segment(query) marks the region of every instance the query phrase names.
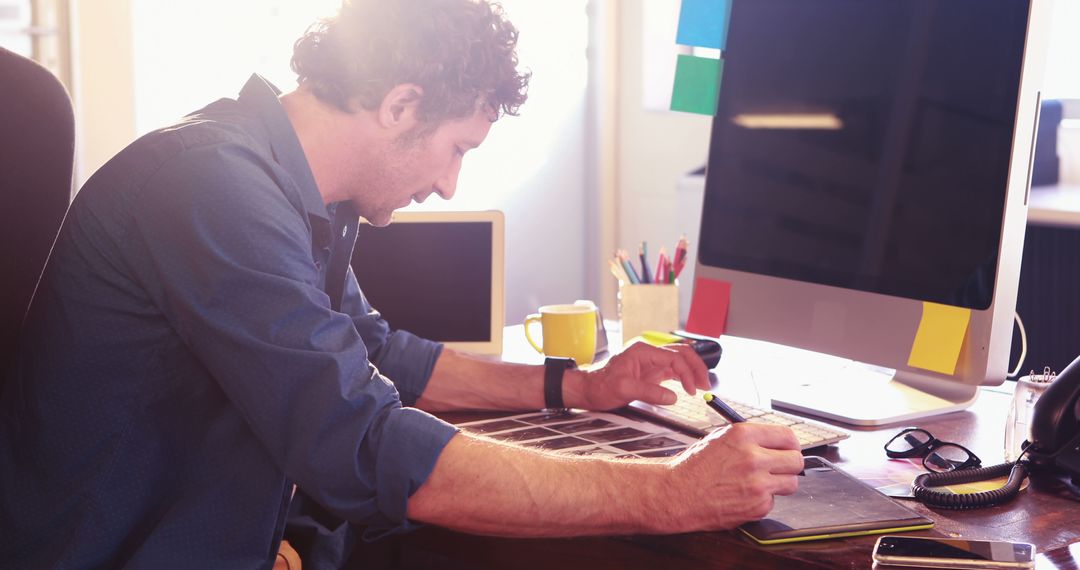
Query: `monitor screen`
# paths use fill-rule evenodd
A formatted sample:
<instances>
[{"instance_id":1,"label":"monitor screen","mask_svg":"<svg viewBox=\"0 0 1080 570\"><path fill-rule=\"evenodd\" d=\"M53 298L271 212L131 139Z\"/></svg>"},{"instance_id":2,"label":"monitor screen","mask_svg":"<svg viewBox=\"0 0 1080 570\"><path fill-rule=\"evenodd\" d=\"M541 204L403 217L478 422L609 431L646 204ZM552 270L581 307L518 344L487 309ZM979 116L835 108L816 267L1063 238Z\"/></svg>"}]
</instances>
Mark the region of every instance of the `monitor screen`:
<instances>
[{"instance_id":1,"label":"monitor screen","mask_svg":"<svg viewBox=\"0 0 1080 570\"><path fill-rule=\"evenodd\" d=\"M392 328L405 330L425 338L442 342L467 343L492 341L492 304L494 235L492 221L399 221L400 214L391 225L379 228L361 223L353 255L352 266L361 289L373 307L379 311Z\"/></svg>"},{"instance_id":2,"label":"monitor screen","mask_svg":"<svg viewBox=\"0 0 1080 570\"><path fill-rule=\"evenodd\" d=\"M1009 175L1030 0L734 0L710 149L699 253L702 264L752 273L976 309L991 306Z\"/></svg>"},{"instance_id":3,"label":"monitor screen","mask_svg":"<svg viewBox=\"0 0 1080 570\"><path fill-rule=\"evenodd\" d=\"M975 401L979 384L1001 384L1007 369L1026 214L1026 202L1051 4L1048 0L732 0L707 168L695 279L717 280L721 286L709 287L726 335L787 346L839 358L836 369L763 370L781 358L760 359L761 375L779 382L800 379L772 396L772 405L859 425L897 423L962 409Z\"/></svg>"}]
</instances>

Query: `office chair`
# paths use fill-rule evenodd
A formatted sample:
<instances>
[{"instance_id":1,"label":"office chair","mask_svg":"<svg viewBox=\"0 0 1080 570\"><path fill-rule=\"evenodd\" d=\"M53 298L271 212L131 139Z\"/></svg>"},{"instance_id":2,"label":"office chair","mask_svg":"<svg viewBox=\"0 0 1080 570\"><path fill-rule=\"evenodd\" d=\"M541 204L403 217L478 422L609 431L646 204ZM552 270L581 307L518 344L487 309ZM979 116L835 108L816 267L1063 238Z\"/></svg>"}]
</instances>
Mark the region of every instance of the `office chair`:
<instances>
[{"instance_id":1,"label":"office chair","mask_svg":"<svg viewBox=\"0 0 1080 570\"><path fill-rule=\"evenodd\" d=\"M0 389L5 378L4 373L14 356L18 332L70 201L74 158L74 117L71 102L63 86L49 71L31 60L0 47L0 74L4 86L0 91L0 228Z\"/></svg>"}]
</instances>

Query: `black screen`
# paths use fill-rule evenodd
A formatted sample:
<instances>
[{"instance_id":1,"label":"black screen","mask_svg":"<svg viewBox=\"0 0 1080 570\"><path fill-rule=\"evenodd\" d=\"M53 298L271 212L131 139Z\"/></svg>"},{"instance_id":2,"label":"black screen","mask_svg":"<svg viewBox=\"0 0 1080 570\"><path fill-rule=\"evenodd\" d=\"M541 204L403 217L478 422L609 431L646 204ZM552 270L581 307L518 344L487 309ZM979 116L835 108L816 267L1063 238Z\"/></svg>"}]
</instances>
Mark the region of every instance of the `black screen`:
<instances>
[{"instance_id":1,"label":"black screen","mask_svg":"<svg viewBox=\"0 0 1080 570\"><path fill-rule=\"evenodd\" d=\"M492 251L492 224L488 222L437 222L423 223L403 222L380 228L361 224L351 265L363 293L394 329L402 329L432 340L447 342L491 342Z\"/></svg>"},{"instance_id":2,"label":"black screen","mask_svg":"<svg viewBox=\"0 0 1080 570\"><path fill-rule=\"evenodd\" d=\"M912 537L883 537L879 543L877 551L880 555L911 558L934 558L948 560L966 560L989 561L1008 563L1032 561L1033 555L1031 546L1026 544L967 540Z\"/></svg>"},{"instance_id":3,"label":"black screen","mask_svg":"<svg viewBox=\"0 0 1080 570\"><path fill-rule=\"evenodd\" d=\"M700 258L706 265L984 310L992 299L1029 9L1029 0L733 0L717 113L713 126L701 233ZM799 116L835 119L828 128L748 128L747 118Z\"/></svg>"}]
</instances>

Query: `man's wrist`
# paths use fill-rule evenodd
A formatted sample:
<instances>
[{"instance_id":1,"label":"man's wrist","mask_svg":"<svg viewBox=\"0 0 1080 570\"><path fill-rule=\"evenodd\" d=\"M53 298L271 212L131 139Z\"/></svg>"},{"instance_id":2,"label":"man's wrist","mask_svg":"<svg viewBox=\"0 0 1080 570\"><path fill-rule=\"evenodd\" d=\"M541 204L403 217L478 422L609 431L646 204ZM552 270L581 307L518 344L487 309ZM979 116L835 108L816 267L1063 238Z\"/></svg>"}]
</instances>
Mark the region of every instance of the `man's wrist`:
<instances>
[{"instance_id":1,"label":"man's wrist","mask_svg":"<svg viewBox=\"0 0 1080 570\"><path fill-rule=\"evenodd\" d=\"M563 379L563 400L566 407L571 408L578 408L589 409L586 391L586 381L587 372L580 369L575 368L566 370Z\"/></svg>"},{"instance_id":2,"label":"man's wrist","mask_svg":"<svg viewBox=\"0 0 1080 570\"><path fill-rule=\"evenodd\" d=\"M550 410L566 410L569 406L565 403L564 392L564 384L566 372L577 368L576 362L572 358L558 357L546 357L544 367L543 395L544 401L544 408Z\"/></svg>"}]
</instances>

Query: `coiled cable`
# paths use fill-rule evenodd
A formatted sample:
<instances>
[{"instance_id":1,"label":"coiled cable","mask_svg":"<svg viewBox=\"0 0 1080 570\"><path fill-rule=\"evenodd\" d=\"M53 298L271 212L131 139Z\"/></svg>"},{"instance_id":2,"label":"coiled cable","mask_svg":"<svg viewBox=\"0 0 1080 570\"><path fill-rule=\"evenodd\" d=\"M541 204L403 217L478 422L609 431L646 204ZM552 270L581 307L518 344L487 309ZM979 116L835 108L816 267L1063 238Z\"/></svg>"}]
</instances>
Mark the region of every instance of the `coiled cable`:
<instances>
[{"instance_id":1,"label":"coiled cable","mask_svg":"<svg viewBox=\"0 0 1080 570\"><path fill-rule=\"evenodd\" d=\"M998 505L1010 501L1017 495L1028 472L1026 461L1018 461L1013 463L1004 463L996 466L939 473L928 473L917 476L912 484L912 491L915 498L927 505L950 509L973 509ZM960 494L937 491L932 488L961 483L987 480L1001 477L1008 474L1007 483L998 489L981 492Z\"/></svg>"}]
</instances>

